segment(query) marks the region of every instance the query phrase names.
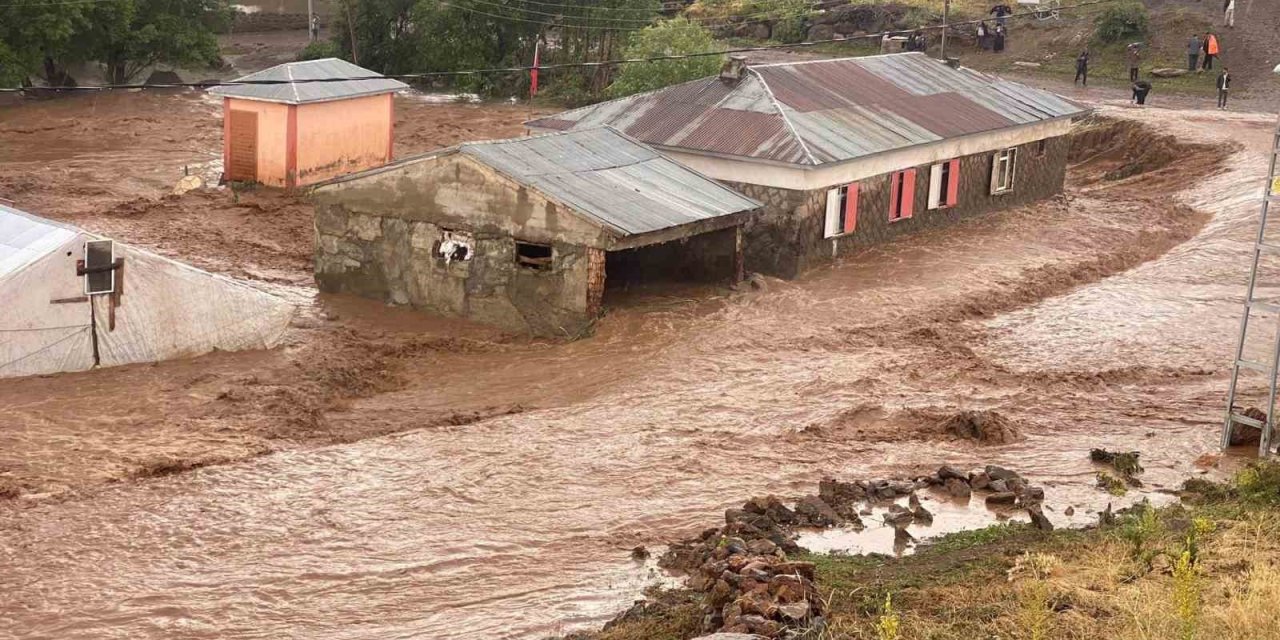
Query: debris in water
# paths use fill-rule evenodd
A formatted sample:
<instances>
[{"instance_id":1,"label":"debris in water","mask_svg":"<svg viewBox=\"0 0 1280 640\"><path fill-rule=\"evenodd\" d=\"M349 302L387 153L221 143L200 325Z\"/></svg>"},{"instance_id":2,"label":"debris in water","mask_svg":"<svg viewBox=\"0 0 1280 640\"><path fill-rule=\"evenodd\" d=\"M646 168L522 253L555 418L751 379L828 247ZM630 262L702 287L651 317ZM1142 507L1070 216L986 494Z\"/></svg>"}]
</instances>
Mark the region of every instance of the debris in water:
<instances>
[{"instance_id":1,"label":"debris in water","mask_svg":"<svg viewBox=\"0 0 1280 640\"><path fill-rule=\"evenodd\" d=\"M1140 453L1136 451L1124 452L1113 452L1099 448L1091 449L1090 457L1093 462L1112 466L1130 485L1137 487L1142 486L1142 482L1135 477L1143 472L1144 470L1139 461Z\"/></svg>"},{"instance_id":2,"label":"debris in water","mask_svg":"<svg viewBox=\"0 0 1280 640\"><path fill-rule=\"evenodd\" d=\"M952 416L943 423L942 427L945 432L962 438L974 440L983 444L1005 444L1015 442L1021 439L1021 432L1012 422L997 412L989 410L963 411Z\"/></svg>"}]
</instances>

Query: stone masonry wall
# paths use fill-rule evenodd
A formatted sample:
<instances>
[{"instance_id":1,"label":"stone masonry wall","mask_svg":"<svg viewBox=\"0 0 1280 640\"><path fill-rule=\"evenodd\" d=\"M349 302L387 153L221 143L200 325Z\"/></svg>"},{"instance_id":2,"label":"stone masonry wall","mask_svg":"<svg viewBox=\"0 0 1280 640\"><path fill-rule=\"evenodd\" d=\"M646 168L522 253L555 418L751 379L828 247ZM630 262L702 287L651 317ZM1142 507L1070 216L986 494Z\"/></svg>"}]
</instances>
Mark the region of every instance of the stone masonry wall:
<instances>
[{"instance_id":1,"label":"stone masonry wall","mask_svg":"<svg viewBox=\"0 0 1280 640\"><path fill-rule=\"evenodd\" d=\"M465 317L516 332L545 336L578 336L596 317L589 290L593 249L584 246L598 230L481 165L454 153L448 157L396 167L357 179L322 186L312 193L316 206L316 281L322 291L349 293L447 315ZM546 271L522 265L516 261L516 240L552 245L553 259ZM438 251L447 234L469 246L469 259L447 261Z\"/></svg>"},{"instance_id":2,"label":"stone masonry wall","mask_svg":"<svg viewBox=\"0 0 1280 640\"><path fill-rule=\"evenodd\" d=\"M1018 146L1013 191L997 195L989 194L993 151L960 158L960 181L957 204L950 208L927 210L930 166L916 167L917 174L912 217L894 221L888 218L890 175L886 174L859 181L858 215L854 233L824 239L826 189L806 192L729 182L732 187L765 204L763 212L746 226L746 269L786 278L794 278L805 270L854 249L886 241L922 228L943 226L972 215L1004 209L1047 198L1061 192L1065 176L1069 141L1064 137L1046 139L1043 157L1037 154L1039 142Z\"/></svg>"}]
</instances>

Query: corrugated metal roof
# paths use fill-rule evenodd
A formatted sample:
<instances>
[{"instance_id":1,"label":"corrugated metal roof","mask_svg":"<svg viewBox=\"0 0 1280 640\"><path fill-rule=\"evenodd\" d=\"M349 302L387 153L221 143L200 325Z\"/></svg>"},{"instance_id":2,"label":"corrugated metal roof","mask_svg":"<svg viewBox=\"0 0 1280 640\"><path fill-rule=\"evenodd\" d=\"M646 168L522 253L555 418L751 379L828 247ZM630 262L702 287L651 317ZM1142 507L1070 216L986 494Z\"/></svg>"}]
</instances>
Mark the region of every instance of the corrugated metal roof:
<instances>
[{"instance_id":1,"label":"corrugated metal roof","mask_svg":"<svg viewBox=\"0 0 1280 640\"><path fill-rule=\"evenodd\" d=\"M664 157L648 147L608 127L595 127L565 133L498 141L461 144L457 149L507 176L560 202L624 235L636 235L759 208L759 203Z\"/></svg>"},{"instance_id":2,"label":"corrugated metal roof","mask_svg":"<svg viewBox=\"0 0 1280 640\"><path fill-rule=\"evenodd\" d=\"M255 100L293 104L299 104L328 101L393 92L408 88L406 84L397 80L386 78L377 73L336 58L323 59L282 64L236 79L231 82L260 81L280 81L280 84L240 85L219 86L209 90L210 94ZM330 78L371 78L375 79L342 81L312 82L293 82L297 80L310 80Z\"/></svg>"},{"instance_id":3,"label":"corrugated metal roof","mask_svg":"<svg viewBox=\"0 0 1280 640\"><path fill-rule=\"evenodd\" d=\"M79 231L74 228L28 214L0 204L0 278L15 272L56 250L77 235Z\"/></svg>"},{"instance_id":4,"label":"corrugated metal roof","mask_svg":"<svg viewBox=\"0 0 1280 640\"><path fill-rule=\"evenodd\" d=\"M753 66L736 86L728 87L715 76L530 121L529 126L556 131L608 124L648 144L803 165L815 165L846 161L868 155L951 138L1086 113L1088 108L1049 92L963 68L953 68L920 52Z\"/></svg>"}]
</instances>

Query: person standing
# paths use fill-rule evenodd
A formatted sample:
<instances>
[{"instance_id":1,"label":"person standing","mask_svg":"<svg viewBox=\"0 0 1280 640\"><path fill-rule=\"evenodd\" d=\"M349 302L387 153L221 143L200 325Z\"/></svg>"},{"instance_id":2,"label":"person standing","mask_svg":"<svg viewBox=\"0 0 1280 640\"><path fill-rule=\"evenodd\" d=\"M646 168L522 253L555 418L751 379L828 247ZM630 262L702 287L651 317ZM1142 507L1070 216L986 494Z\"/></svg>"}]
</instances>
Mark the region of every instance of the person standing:
<instances>
[{"instance_id":1,"label":"person standing","mask_svg":"<svg viewBox=\"0 0 1280 640\"><path fill-rule=\"evenodd\" d=\"M988 28L985 21L980 21L977 25L977 42L978 46L981 50L985 50L989 48L989 43Z\"/></svg>"},{"instance_id":2,"label":"person standing","mask_svg":"<svg viewBox=\"0 0 1280 640\"><path fill-rule=\"evenodd\" d=\"M1003 52L1005 47L1005 27L1001 25L997 25L995 29L993 44L993 50L997 53Z\"/></svg>"},{"instance_id":3,"label":"person standing","mask_svg":"<svg viewBox=\"0 0 1280 640\"><path fill-rule=\"evenodd\" d=\"M994 6L988 14L995 14L998 27L1004 27L1006 24L1007 16L1012 15L1013 11L1009 5L1001 3Z\"/></svg>"},{"instance_id":4,"label":"person standing","mask_svg":"<svg viewBox=\"0 0 1280 640\"><path fill-rule=\"evenodd\" d=\"M1203 45L1200 39L1197 35L1193 34L1188 42L1187 48L1188 64L1187 71L1197 71L1199 55Z\"/></svg>"},{"instance_id":5,"label":"person standing","mask_svg":"<svg viewBox=\"0 0 1280 640\"><path fill-rule=\"evenodd\" d=\"M1219 74L1217 78L1216 84L1218 92L1218 108L1226 110L1229 88L1231 79L1228 68L1224 66Z\"/></svg>"},{"instance_id":6,"label":"person standing","mask_svg":"<svg viewBox=\"0 0 1280 640\"><path fill-rule=\"evenodd\" d=\"M1224 24L1230 28L1234 28L1235 0L1224 0Z\"/></svg>"},{"instance_id":7,"label":"person standing","mask_svg":"<svg viewBox=\"0 0 1280 640\"><path fill-rule=\"evenodd\" d=\"M1219 43L1217 37L1212 32L1208 32L1204 35L1203 42L1203 63L1201 71L1213 69L1213 59L1219 55Z\"/></svg>"},{"instance_id":8,"label":"person standing","mask_svg":"<svg viewBox=\"0 0 1280 640\"><path fill-rule=\"evenodd\" d=\"M1141 58L1141 44L1136 42L1128 45L1125 52L1126 62L1129 69L1130 82L1137 82L1139 75L1139 69Z\"/></svg>"},{"instance_id":9,"label":"person standing","mask_svg":"<svg viewBox=\"0 0 1280 640\"><path fill-rule=\"evenodd\" d=\"M1087 87L1088 66L1089 58L1089 53L1086 48L1076 59L1076 66L1075 85L1083 82L1083 86Z\"/></svg>"}]
</instances>

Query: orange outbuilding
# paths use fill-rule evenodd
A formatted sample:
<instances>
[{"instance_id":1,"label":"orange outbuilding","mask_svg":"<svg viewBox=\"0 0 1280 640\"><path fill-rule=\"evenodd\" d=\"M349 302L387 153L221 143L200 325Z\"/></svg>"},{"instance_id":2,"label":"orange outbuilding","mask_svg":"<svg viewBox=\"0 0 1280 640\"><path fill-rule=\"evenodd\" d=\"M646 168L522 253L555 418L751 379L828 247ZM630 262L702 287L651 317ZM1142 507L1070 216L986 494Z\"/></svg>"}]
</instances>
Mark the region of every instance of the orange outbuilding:
<instances>
[{"instance_id":1,"label":"orange outbuilding","mask_svg":"<svg viewBox=\"0 0 1280 640\"><path fill-rule=\"evenodd\" d=\"M233 81L251 83L216 87L209 92L223 97L224 133L224 179L289 188L312 184L391 162L393 151L394 93L409 87L401 82L335 58L281 64Z\"/></svg>"}]
</instances>

